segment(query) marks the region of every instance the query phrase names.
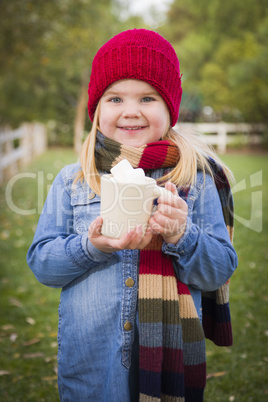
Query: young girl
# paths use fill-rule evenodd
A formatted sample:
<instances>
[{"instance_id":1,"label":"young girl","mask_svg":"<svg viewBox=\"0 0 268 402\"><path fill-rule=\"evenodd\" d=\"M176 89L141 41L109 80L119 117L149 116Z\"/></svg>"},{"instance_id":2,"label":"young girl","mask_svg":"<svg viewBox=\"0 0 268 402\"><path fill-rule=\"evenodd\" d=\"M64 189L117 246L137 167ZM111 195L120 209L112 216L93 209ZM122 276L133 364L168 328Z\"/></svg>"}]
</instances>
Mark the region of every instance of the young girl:
<instances>
[{"instance_id":1,"label":"young girl","mask_svg":"<svg viewBox=\"0 0 268 402\"><path fill-rule=\"evenodd\" d=\"M30 267L39 281L48 286L62 288L59 310L58 355L58 382L61 401L123 402L132 401L202 401L206 378L204 329L207 337L220 345L232 344L228 298L228 281L237 265L237 257L231 243L232 231L232 199L226 175L229 171L197 137L176 132L172 128L177 122L182 91L178 57L169 42L155 32L142 29L124 31L108 41L98 52L94 58L89 86L88 112L93 125L81 152L80 163L65 167L56 178L47 198L27 259ZM107 172L122 159L127 159L134 168L140 167L170 191L170 196L162 195L157 199L157 208L150 220L145 235L140 225L118 240L101 235L102 219L100 215L100 176Z\"/></svg>"}]
</instances>

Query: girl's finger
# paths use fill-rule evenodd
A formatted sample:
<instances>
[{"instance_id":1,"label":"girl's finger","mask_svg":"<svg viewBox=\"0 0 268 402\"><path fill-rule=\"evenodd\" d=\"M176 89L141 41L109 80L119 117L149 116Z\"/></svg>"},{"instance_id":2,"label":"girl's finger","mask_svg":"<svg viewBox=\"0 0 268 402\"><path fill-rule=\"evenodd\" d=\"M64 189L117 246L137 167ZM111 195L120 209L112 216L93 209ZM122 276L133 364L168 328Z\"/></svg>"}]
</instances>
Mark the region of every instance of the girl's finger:
<instances>
[{"instance_id":1,"label":"girl's finger","mask_svg":"<svg viewBox=\"0 0 268 402\"><path fill-rule=\"evenodd\" d=\"M101 236L101 228L103 223L103 219L99 216L90 224L89 229L89 238L93 238L96 237Z\"/></svg>"},{"instance_id":2,"label":"girl's finger","mask_svg":"<svg viewBox=\"0 0 268 402\"><path fill-rule=\"evenodd\" d=\"M165 185L165 188L170 191L173 193L171 194L177 195L177 189L175 185L171 182L167 182Z\"/></svg>"},{"instance_id":3,"label":"girl's finger","mask_svg":"<svg viewBox=\"0 0 268 402\"><path fill-rule=\"evenodd\" d=\"M178 195L176 187L173 183L170 182L166 183L165 188L166 189L169 191L169 196L168 194L162 195L158 198L158 205L163 204L170 205L176 208L179 208L183 206L184 200Z\"/></svg>"},{"instance_id":4,"label":"girl's finger","mask_svg":"<svg viewBox=\"0 0 268 402\"><path fill-rule=\"evenodd\" d=\"M138 225L135 229L134 233L131 239L130 243L129 243L127 248L132 249L137 249L142 240L143 236L143 232L142 225Z\"/></svg>"},{"instance_id":5,"label":"girl's finger","mask_svg":"<svg viewBox=\"0 0 268 402\"><path fill-rule=\"evenodd\" d=\"M171 197L165 196L166 195L161 196L158 200L158 209L159 209L161 205L166 205L170 207L173 207L177 209L183 210L187 210L187 204L182 198L177 195L179 194L172 194Z\"/></svg>"},{"instance_id":6,"label":"girl's finger","mask_svg":"<svg viewBox=\"0 0 268 402\"><path fill-rule=\"evenodd\" d=\"M142 239L142 240L139 246L139 249L143 249L144 248L149 244L152 239L153 234L152 230L150 226L149 225L144 236Z\"/></svg>"},{"instance_id":7,"label":"girl's finger","mask_svg":"<svg viewBox=\"0 0 268 402\"><path fill-rule=\"evenodd\" d=\"M181 207L176 207L166 204L159 204L157 210L154 214L155 218L156 218L161 214L171 219L180 219L186 216L187 214L187 209L184 208L184 204L181 204ZM182 202L184 202L183 199Z\"/></svg>"},{"instance_id":8,"label":"girl's finger","mask_svg":"<svg viewBox=\"0 0 268 402\"><path fill-rule=\"evenodd\" d=\"M132 238L135 232L134 229L123 236L122 238L118 239L110 239L110 243L111 247L116 248L114 249L121 250L126 249L131 242L132 240Z\"/></svg>"},{"instance_id":9,"label":"girl's finger","mask_svg":"<svg viewBox=\"0 0 268 402\"><path fill-rule=\"evenodd\" d=\"M166 233L170 231L170 229L171 228L167 227L166 221L165 224L155 221L157 220L152 219L150 222L150 225L153 232L158 234L162 234Z\"/></svg>"}]
</instances>

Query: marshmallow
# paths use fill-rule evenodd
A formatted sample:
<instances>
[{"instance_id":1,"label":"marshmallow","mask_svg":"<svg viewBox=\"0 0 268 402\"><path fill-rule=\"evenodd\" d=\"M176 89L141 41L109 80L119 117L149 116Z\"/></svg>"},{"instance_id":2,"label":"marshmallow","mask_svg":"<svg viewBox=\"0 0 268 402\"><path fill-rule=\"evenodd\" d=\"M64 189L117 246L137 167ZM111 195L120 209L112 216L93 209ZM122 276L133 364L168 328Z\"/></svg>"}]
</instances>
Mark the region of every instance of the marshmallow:
<instances>
[{"instance_id":1,"label":"marshmallow","mask_svg":"<svg viewBox=\"0 0 268 402\"><path fill-rule=\"evenodd\" d=\"M113 176L117 181L121 181L136 184L141 184L145 183L145 174L143 170L144 169L139 168L133 169L133 168L129 162L125 159L121 161L110 170Z\"/></svg>"},{"instance_id":2,"label":"marshmallow","mask_svg":"<svg viewBox=\"0 0 268 402\"><path fill-rule=\"evenodd\" d=\"M125 159L124 159L114 166L110 171L116 179L121 180L126 180L127 172L128 172L134 169L133 168L129 162Z\"/></svg>"}]
</instances>

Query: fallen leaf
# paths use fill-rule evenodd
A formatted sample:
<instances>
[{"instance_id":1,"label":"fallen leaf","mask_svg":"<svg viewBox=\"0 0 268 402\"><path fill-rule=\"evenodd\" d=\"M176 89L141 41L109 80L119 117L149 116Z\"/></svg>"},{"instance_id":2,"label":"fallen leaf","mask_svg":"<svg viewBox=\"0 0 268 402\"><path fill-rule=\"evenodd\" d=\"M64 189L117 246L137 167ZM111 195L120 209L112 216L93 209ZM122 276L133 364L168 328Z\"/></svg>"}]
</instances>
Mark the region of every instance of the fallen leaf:
<instances>
[{"instance_id":1,"label":"fallen leaf","mask_svg":"<svg viewBox=\"0 0 268 402\"><path fill-rule=\"evenodd\" d=\"M25 379L25 377L21 375L17 375L19 376L14 377L12 381L14 383L16 383L20 381Z\"/></svg>"},{"instance_id":2,"label":"fallen leaf","mask_svg":"<svg viewBox=\"0 0 268 402\"><path fill-rule=\"evenodd\" d=\"M34 338L24 343L23 346L30 346L39 342L40 342L41 339L39 338Z\"/></svg>"},{"instance_id":3,"label":"fallen leaf","mask_svg":"<svg viewBox=\"0 0 268 402\"><path fill-rule=\"evenodd\" d=\"M10 336L10 340L11 342L15 342L18 336L18 334L14 333L13 332Z\"/></svg>"},{"instance_id":4,"label":"fallen leaf","mask_svg":"<svg viewBox=\"0 0 268 402\"><path fill-rule=\"evenodd\" d=\"M35 323L36 323L34 319L30 317L27 317L26 320L27 323L31 325L35 325Z\"/></svg>"},{"instance_id":5,"label":"fallen leaf","mask_svg":"<svg viewBox=\"0 0 268 402\"><path fill-rule=\"evenodd\" d=\"M42 377L41 379L44 381L52 381L57 380L57 376L52 376L50 377Z\"/></svg>"},{"instance_id":6,"label":"fallen leaf","mask_svg":"<svg viewBox=\"0 0 268 402\"><path fill-rule=\"evenodd\" d=\"M33 353L23 354L23 359L39 358L44 357L44 353L38 352L37 353Z\"/></svg>"},{"instance_id":7,"label":"fallen leaf","mask_svg":"<svg viewBox=\"0 0 268 402\"><path fill-rule=\"evenodd\" d=\"M36 303L39 305L44 305L46 303L47 299L46 297L41 297Z\"/></svg>"},{"instance_id":8,"label":"fallen leaf","mask_svg":"<svg viewBox=\"0 0 268 402\"><path fill-rule=\"evenodd\" d=\"M11 297L10 296L9 301L10 305L20 308L24 307L23 306L23 305L18 299Z\"/></svg>"},{"instance_id":9,"label":"fallen leaf","mask_svg":"<svg viewBox=\"0 0 268 402\"><path fill-rule=\"evenodd\" d=\"M2 341L2 338L10 336L10 333L8 332L4 332L0 333L0 338Z\"/></svg>"},{"instance_id":10,"label":"fallen leaf","mask_svg":"<svg viewBox=\"0 0 268 402\"><path fill-rule=\"evenodd\" d=\"M10 232L6 230L0 233L0 238L3 240L8 239L10 236Z\"/></svg>"},{"instance_id":11,"label":"fallen leaf","mask_svg":"<svg viewBox=\"0 0 268 402\"><path fill-rule=\"evenodd\" d=\"M11 330L14 329L14 325L10 324L6 324L6 325L1 326L1 329L5 331Z\"/></svg>"},{"instance_id":12,"label":"fallen leaf","mask_svg":"<svg viewBox=\"0 0 268 402\"><path fill-rule=\"evenodd\" d=\"M228 372L225 371L221 371L223 372L217 372L209 374L208 374L206 378L208 379L206 380L213 378L215 378L223 376Z\"/></svg>"},{"instance_id":13,"label":"fallen leaf","mask_svg":"<svg viewBox=\"0 0 268 402\"><path fill-rule=\"evenodd\" d=\"M45 362L48 363L54 360L57 360L57 355L49 357L47 357L45 358Z\"/></svg>"},{"instance_id":14,"label":"fallen leaf","mask_svg":"<svg viewBox=\"0 0 268 402\"><path fill-rule=\"evenodd\" d=\"M4 370L0 370L0 376L9 375L11 374L11 372Z\"/></svg>"},{"instance_id":15,"label":"fallen leaf","mask_svg":"<svg viewBox=\"0 0 268 402\"><path fill-rule=\"evenodd\" d=\"M4 220L2 224L3 228L7 229L11 229L12 227L11 223L9 222L11 221L6 220L5 222Z\"/></svg>"},{"instance_id":16,"label":"fallen leaf","mask_svg":"<svg viewBox=\"0 0 268 402\"><path fill-rule=\"evenodd\" d=\"M44 333L39 332L36 334L38 338L44 338L45 334L44 336Z\"/></svg>"},{"instance_id":17,"label":"fallen leaf","mask_svg":"<svg viewBox=\"0 0 268 402\"><path fill-rule=\"evenodd\" d=\"M27 292L27 288L22 286L21 286L17 288L17 292L19 293L23 293Z\"/></svg>"}]
</instances>

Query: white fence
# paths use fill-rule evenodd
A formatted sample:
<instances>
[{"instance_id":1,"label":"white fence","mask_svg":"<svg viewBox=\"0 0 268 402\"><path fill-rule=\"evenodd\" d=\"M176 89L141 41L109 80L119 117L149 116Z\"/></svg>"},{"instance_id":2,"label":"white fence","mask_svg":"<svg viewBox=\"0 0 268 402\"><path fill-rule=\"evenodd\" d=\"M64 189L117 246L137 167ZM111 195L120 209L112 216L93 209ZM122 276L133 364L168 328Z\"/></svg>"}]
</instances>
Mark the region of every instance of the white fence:
<instances>
[{"instance_id":1,"label":"white fence","mask_svg":"<svg viewBox=\"0 0 268 402\"><path fill-rule=\"evenodd\" d=\"M244 144L248 144L252 145L256 144L260 144L262 140L261 134L265 131L266 127L264 124L259 124L229 123L220 122L218 123L178 123L174 129L180 130L181 129L185 132L189 131L207 134L205 138L208 144L212 145L217 147L217 152L221 154L225 153L227 145L235 141L238 135L241 135L241 139Z\"/></svg>"},{"instance_id":2,"label":"white fence","mask_svg":"<svg viewBox=\"0 0 268 402\"><path fill-rule=\"evenodd\" d=\"M0 183L17 173L20 167L25 165L32 161L34 157L43 153L47 147L47 135L45 125L38 123L25 123L15 130L11 130L7 129L0 131Z\"/></svg>"},{"instance_id":3,"label":"white fence","mask_svg":"<svg viewBox=\"0 0 268 402\"><path fill-rule=\"evenodd\" d=\"M19 168L31 162L35 156L42 154L47 148L47 135L45 125L38 123L25 123L15 130L0 130L0 183L18 172ZM252 144L260 144L262 140L261 134L268 128L263 124L226 123L221 122L219 123L178 123L175 128L179 130L196 132L206 134L205 139L209 144L217 147L218 153L222 154L226 152L227 145L235 141L238 135L243 137L243 143Z\"/></svg>"}]
</instances>

